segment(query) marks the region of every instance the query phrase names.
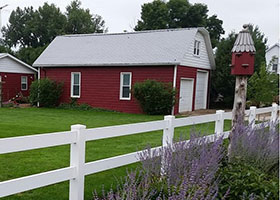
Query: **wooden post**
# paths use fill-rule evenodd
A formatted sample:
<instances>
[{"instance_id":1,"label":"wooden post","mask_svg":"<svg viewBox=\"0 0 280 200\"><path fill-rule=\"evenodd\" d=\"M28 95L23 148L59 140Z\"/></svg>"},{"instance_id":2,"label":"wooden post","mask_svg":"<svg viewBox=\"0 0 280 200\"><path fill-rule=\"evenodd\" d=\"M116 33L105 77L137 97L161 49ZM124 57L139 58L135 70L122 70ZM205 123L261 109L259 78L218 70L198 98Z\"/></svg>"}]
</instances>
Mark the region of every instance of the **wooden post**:
<instances>
[{"instance_id":1,"label":"wooden post","mask_svg":"<svg viewBox=\"0 0 280 200\"><path fill-rule=\"evenodd\" d=\"M247 76L236 76L236 80L235 93L233 109L232 114L232 128L231 132L229 136L229 140L230 141L233 133L234 134L235 133L236 125L239 123L243 124L244 122L245 112L246 102L247 84ZM229 142L228 148L228 156L231 152L231 143Z\"/></svg>"},{"instance_id":2,"label":"wooden post","mask_svg":"<svg viewBox=\"0 0 280 200\"><path fill-rule=\"evenodd\" d=\"M239 122L240 123L244 123L245 112L246 102L247 84L247 76L236 76L236 80L235 93L233 109L232 114L232 132L234 132L236 124Z\"/></svg>"}]
</instances>

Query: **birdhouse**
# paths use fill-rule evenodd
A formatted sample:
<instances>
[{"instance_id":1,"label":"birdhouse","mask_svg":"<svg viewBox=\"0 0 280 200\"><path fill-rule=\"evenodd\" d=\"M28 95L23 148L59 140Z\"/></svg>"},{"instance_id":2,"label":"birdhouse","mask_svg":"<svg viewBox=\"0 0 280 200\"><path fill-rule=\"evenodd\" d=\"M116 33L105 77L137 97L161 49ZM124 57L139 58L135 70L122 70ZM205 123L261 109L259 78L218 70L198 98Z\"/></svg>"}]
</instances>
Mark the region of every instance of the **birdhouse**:
<instances>
[{"instance_id":1,"label":"birdhouse","mask_svg":"<svg viewBox=\"0 0 280 200\"><path fill-rule=\"evenodd\" d=\"M232 53L231 74L234 75L252 75L254 72L254 58L256 50L255 51L254 43L248 29L248 25L243 25L243 30L239 32L239 33L232 49Z\"/></svg>"}]
</instances>

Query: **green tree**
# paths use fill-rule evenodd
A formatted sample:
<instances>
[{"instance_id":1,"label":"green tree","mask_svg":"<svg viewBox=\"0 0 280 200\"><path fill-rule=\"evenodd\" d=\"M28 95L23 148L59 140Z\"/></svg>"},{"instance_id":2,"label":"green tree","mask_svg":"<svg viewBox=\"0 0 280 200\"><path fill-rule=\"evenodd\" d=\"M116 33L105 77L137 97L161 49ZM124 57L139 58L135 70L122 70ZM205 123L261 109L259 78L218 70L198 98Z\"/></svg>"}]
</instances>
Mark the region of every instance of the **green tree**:
<instances>
[{"instance_id":1,"label":"green tree","mask_svg":"<svg viewBox=\"0 0 280 200\"><path fill-rule=\"evenodd\" d=\"M235 76L231 75L231 69L229 65L231 64L231 50L236 39L236 34L232 32L227 38L223 39L218 43L216 53L215 52L216 59L215 57L216 63L216 68L211 75L211 106L219 106L229 108L231 108L233 104L233 98L235 86ZM216 105L216 103L215 102L220 95L223 97L222 105Z\"/></svg>"},{"instance_id":2,"label":"green tree","mask_svg":"<svg viewBox=\"0 0 280 200\"><path fill-rule=\"evenodd\" d=\"M223 39L218 43L216 52L215 57L216 55L216 70L212 73L211 82L211 100L210 107L217 107L215 106L226 108L232 108L233 103L234 99L235 81L235 76L231 75L231 71L230 67L231 61L231 50L233 46L237 36L237 34L233 32L228 35L228 38ZM265 62L265 56L266 44L267 40L262 32L261 33L258 27L251 24L249 26L249 30L252 36L255 46L256 50L255 59L255 69L254 67L255 72L259 72L261 64ZM223 100L218 103L215 102L219 96L223 96Z\"/></svg>"},{"instance_id":3,"label":"green tree","mask_svg":"<svg viewBox=\"0 0 280 200\"><path fill-rule=\"evenodd\" d=\"M199 27L205 27L209 31L213 47L215 47L224 31L222 27L222 20L219 20L216 15L208 17L208 9L207 5L196 3L198 4L190 4L188 0L171 0L167 1L159 0L155 0L150 3L146 3L142 5L141 20L138 20L137 24L134 29L137 31L144 30L162 29L173 28Z\"/></svg>"},{"instance_id":4,"label":"green tree","mask_svg":"<svg viewBox=\"0 0 280 200\"><path fill-rule=\"evenodd\" d=\"M106 31L105 24L105 22L100 15L93 15L91 14L89 9L85 9L81 8L81 2L77 0L75 0L70 3L70 5L66 7L66 14L67 18L66 33L71 34L92 33L101 33Z\"/></svg>"},{"instance_id":5,"label":"green tree","mask_svg":"<svg viewBox=\"0 0 280 200\"><path fill-rule=\"evenodd\" d=\"M30 65L32 65L36 59L37 59L47 46L46 44L45 46L33 48L34 47L23 47L18 50L15 54L16 57Z\"/></svg>"},{"instance_id":6,"label":"green tree","mask_svg":"<svg viewBox=\"0 0 280 200\"><path fill-rule=\"evenodd\" d=\"M35 12L33 9L33 7L29 7L22 9L18 7L16 10L12 11L12 12L9 19L9 24L5 27L3 27L2 32L3 32L3 36L5 39L5 43L11 47L13 46L15 47L18 45L23 47L28 46L32 46L37 44L37 40L33 34L34 28L33 26L35 25L32 21L34 20Z\"/></svg>"},{"instance_id":7,"label":"green tree","mask_svg":"<svg viewBox=\"0 0 280 200\"><path fill-rule=\"evenodd\" d=\"M90 33L106 31L105 27L105 23L101 16L97 15L91 15L89 9L80 9L81 3L77 0L72 2L67 8L66 14L62 13L59 8L52 4L45 3L36 10L32 7L20 8L19 7L11 13L9 20L9 24L2 29L2 32L5 39L3 47L8 46L8 48L15 47L20 49L15 54L18 58L30 64L32 64L53 39L58 35L62 35L66 33L74 34L77 33Z\"/></svg>"},{"instance_id":8,"label":"green tree","mask_svg":"<svg viewBox=\"0 0 280 200\"><path fill-rule=\"evenodd\" d=\"M278 79L279 81L279 75L267 71L265 63L263 63L260 68L259 72L255 72L250 78L248 81L248 98L247 98L253 105L260 106L264 105L266 106L271 105L276 96L279 94L279 84Z\"/></svg>"},{"instance_id":9,"label":"green tree","mask_svg":"<svg viewBox=\"0 0 280 200\"><path fill-rule=\"evenodd\" d=\"M146 3L143 5L142 6L141 16L141 20L139 20L135 28L133 28L137 31L144 30L160 29L164 29L168 28L169 17L168 10L166 3L160 0L156 0L150 3Z\"/></svg>"}]
</instances>

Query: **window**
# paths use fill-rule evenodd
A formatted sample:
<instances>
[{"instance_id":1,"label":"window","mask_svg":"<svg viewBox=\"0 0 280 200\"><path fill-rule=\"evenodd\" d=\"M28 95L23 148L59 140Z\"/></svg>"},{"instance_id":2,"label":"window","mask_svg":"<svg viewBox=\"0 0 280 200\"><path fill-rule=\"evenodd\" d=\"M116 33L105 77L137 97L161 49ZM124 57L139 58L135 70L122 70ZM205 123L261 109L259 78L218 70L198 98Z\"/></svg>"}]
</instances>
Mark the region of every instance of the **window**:
<instances>
[{"instance_id":1,"label":"window","mask_svg":"<svg viewBox=\"0 0 280 200\"><path fill-rule=\"evenodd\" d=\"M76 98L80 98L80 94L81 82L81 73L79 72L72 72L71 75L71 97Z\"/></svg>"},{"instance_id":2,"label":"window","mask_svg":"<svg viewBox=\"0 0 280 200\"><path fill-rule=\"evenodd\" d=\"M28 88L27 83L27 76L22 76L21 79L21 90L27 90L28 89L27 86Z\"/></svg>"},{"instance_id":3,"label":"window","mask_svg":"<svg viewBox=\"0 0 280 200\"><path fill-rule=\"evenodd\" d=\"M200 47L200 41L195 40L194 45L194 55L199 55Z\"/></svg>"},{"instance_id":4,"label":"window","mask_svg":"<svg viewBox=\"0 0 280 200\"><path fill-rule=\"evenodd\" d=\"M132 73L130 72L121 72L120 83L120 99L123 100L130 100L131 98L131 91L130 93L131 87L131 81Z\"/></svg>"},{"instance_id":5,"label":"window","mask_svg":"<svg viewBox=\"0 0 280 200\"><path fill-rule=\"evenodd\" d=\"M276 72L277 72L277 70L278 64L273 64L272 66L272 70Z\"/></svg>"},{"instance_id":6,"label":"window","mask_svg":"<svg viewBox=\"0 0 280 200\"><path fill-rule=\"evenodd\" d=\"M278 64L278 58L276 58L274 57L272 66L272 70L276 72L277 72Z\"/></svg>"}]
</instances>

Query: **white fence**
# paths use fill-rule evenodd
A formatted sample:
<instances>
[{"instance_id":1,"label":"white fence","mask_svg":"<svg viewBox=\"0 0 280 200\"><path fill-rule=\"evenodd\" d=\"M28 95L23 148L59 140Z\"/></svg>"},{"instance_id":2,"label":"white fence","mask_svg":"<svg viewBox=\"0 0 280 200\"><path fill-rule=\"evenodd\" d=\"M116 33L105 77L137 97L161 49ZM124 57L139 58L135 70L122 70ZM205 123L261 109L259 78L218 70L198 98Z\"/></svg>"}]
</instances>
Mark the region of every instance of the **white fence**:
<instances>
[{"instance_id":1,"label":"white fence","mask_svg":"<svg viewBox=\"0 0 280 200\"><path fill-rule=\"evenodd\" d=\"M75 125L71 126L71 131L53 133L36 135L7 138L0 139L0 154L10 153L62 145L71 144L70 159L70 166L68 167L15 179L6 181L0 182L0 197L3 197L41 187L69 180L70 181L69 196L69 200L84 200L84 176L134 163L139 161L139 152L135 152L92 162L85 163L85 157L86 141L96 140L135 134L159 130L163 130L162 146L166 146L168 144L172 144L174 135L174 128L179 127L210 122L215 122L215 134L207 136L211 139L216 135L224 135L224 139L228 137L230 131L224 132L224 119L232 119L232 113L219 110L214 114L182 118L177 119L173 116L165 116L163 120L149 122L115 126L88 129L83 125ZM275 103L270 107L257 109L253 107L246 111L250 123L255 126L254 122L257 114L267 113L271 113L270 122L272 123L277 120L277 113L280 107ZM161 147L156 147L156 149Z\"/></svg>"}]
</instances>

